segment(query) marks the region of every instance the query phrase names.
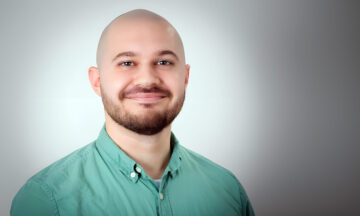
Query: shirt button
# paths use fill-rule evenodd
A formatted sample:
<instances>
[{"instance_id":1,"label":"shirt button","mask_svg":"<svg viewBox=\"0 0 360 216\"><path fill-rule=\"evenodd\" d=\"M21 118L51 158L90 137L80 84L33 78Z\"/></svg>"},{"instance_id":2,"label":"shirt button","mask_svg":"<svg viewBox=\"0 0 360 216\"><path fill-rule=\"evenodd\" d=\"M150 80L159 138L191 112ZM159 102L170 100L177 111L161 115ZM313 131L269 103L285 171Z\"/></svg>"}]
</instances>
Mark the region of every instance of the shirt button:
<instances>
[{"instance_id":1,"label":"shirt button","mask_svg":"<svg viewBox=\"0 0 360 216\"><path fill-rule=\"evenodd\" d=\"M163 193L159 193L159 197L161 201L162 200L164 199Z\"/></svg>"},{"instance_id":2,"label":"shirt button","mask_svg":"<svg viewBox=\"0 0 360 216\"><path fill-rule=\"evenodd\" d=\"M141 168L137 167L134 169L139 173L141 173Z\"/></svg>"},{"instance_id":3,"label":"shirt button","mask_svg":"<svg viewBox=\"0 0 360 216\"><path fill-rule=\"evenodd\" d=\"M133 172L130 174L131 178L134 178L136 176L135 172Z\"/></svg>"}]
</instances>

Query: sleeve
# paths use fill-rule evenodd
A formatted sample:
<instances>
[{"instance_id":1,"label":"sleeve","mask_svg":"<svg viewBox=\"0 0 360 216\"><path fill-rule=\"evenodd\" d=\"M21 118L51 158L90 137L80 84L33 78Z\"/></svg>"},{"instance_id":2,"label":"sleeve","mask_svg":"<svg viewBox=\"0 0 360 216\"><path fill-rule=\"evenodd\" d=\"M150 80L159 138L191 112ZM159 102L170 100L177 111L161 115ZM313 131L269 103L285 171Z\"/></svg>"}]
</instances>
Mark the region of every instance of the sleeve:
<instances>
[{"instance_id":1,"label":"sleeve","mask_svg":"<svg viewBox=\"0 0 360 216\"><path fill-rule=\"evenodd\" d=\"M59 215L58 212L56 203L51 190L48 186L39 182L33 180L29 180L18 192L14 198L11 205L10 214L12 216L22 216L26 215L47 216Z\"/></svg>"},{"instance_id":2,"label":"sleeve","mask_svg":"<svg viewBox=\"0 0 360 216\"><path fill-rule=\"evenodd\" d=\"M244 204L242 208L243 210L243 215L250 216L255 216L255 214L251 204L248 198L246 196L246 201L245 199Z\"/></svg>"},{"instance_id":3,"label":"sleeve","mask_svg":"<svg viewBox=\"0 0 360 216\"><path fill-rule=\"evenodd\" d=\"M238 187L238 194L240 197L240 205L239 207L241 216L255 216L255 214L252 206L250 201L244 188L237 177L230 171L227 172L232 176L232 177L235 181Z\"/></svg>"},{"instance_id":4,"label":"sleeve","mask_svg":"<svg viewBox=\"0 0 360 216\"><path fill-rule=\"evenodd\" d=\"M255 216L255 214L249 199L246 193L244 188L242 186L240 182L238 181L240 195L241 203L241 215L248 216Z\"/></svg>"}]
</instances>

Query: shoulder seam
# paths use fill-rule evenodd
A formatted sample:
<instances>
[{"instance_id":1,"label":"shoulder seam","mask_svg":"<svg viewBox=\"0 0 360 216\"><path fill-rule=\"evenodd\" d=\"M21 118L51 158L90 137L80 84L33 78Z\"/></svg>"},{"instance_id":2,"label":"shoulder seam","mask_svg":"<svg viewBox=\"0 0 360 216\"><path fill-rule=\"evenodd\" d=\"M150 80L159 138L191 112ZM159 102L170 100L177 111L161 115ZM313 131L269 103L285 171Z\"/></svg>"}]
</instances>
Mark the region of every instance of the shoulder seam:
<instances>
[{"instance_id":1,"label":"shoulder seam","mask_svg":"<svg viewBox=\"0 0 360 216\"><path fill-rule=\"evenodd\" d=\"M80 159L82 160L83 159L89 154L90 150L90 148L87 148L81 155L77 155L69 160L65 163L60 166L60 169L62 169L70 163L79 158ZM71 154L75 153L75 152L87 147L89 147L94 143L92 142L88 144L89 145L84 146L81 148L69 154Z\"/></svg>"},{"instance_id":2,"label":"shoulder seam","mask_svg":"<svg viewBox=\"0 0 360 216\"><path fill-rule=\"evenodd\" d=\"M45 192L49 197L51 202L55 203L54 204L55 209L54 210L54 215L58 216L60 215L59 212L58 205L55 198L52 190L47 183L43 182L38 178L33 178L28 181L29 183L32 182L39 184L40 186Z\"/></svg>"},{"instance_id":3,"label":"shoulder seam","mask_svg":"<svg viewBox=\"0 0 360 216\"><path fill-rule=\"evenodd\" d=\"M90 146L92 143L87 144L89 145L84 146L79 149L74 151L68 155L56 161L52 164L42 170L30 178L33 179L38 179L38 181L45 182L45 179L43 178L46 178L47 174L43 175L42 172L47 169L52 169L53 166L55 166L57 170L57 172L61 172L62 171L73 162L78 159L81 160L83 160L89 154L90 150L90 148L85 149L82 153L81 155L74 155L77 151L81 151L80 150ZM61 162L57 167L56 166L57 162L58 163Z\"/></svg>"}]
</instances>

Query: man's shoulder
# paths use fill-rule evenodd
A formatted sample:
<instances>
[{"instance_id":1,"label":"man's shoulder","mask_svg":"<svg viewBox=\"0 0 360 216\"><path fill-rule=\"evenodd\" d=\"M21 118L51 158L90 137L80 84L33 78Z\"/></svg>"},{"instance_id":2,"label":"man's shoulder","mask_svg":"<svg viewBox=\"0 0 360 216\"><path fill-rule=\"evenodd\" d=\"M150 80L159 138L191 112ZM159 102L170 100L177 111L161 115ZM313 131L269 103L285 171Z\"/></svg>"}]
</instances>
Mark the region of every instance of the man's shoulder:
<instances>
[{"instance_id":1,"label":"man's shoulder","mask_svg":"<svg viewBox=\"0 0 360 216\"><path fill-rule=\"evenodd\" d=\"M235 176L233 172L213 161L200 154L193 151L182 146L182 155L185 160L183 160L185 168L192 178L193 182L197 180L203 183L207 181L207 185L212 185L217 188L221 188L226 191L230 194L232 194L245 202L247 202L248 199L244 188L237 177Z\"/></svg>"},{"instance_id":2,"label":"man's shoulder","mask_svg":"<svg viewBox=\"0 0 360 216\"><path fill-rule=\"evenodd\" d=\"M206 157L198 153L183 146L182 147L182 155L188 160L186 160L189 165L195 169L202 172L205 172L207 175L212 176L215 178L220 178L223 180L227 180L232 182L233 183L238 183L238 179L236 177L231 171L217 163Z\"/></svg>"},{"instance_id":3,"label":"man's shoulder","mask_svg":"<svg viewBox=\"0 0 360 216\"><path fill-rule=\"evenodd\" d=\"M93 155L96 148L95 141L94 141L76 150L64 157L54 162L31 177L28 181L29 182L33 181L36 182L50 185L59 182L63 182L66 178L79 171L84 165Z\"/></svg>"},{"instance_id":4,"label":"man's shoulder","mask_svg":"<svg viewBox=\"0 0 360 216\"><path fill-rule=\"evenodd\" d=\"M253 211L248 197L244 188L238 179L233 173L233 172L213 161L200 154L181 146L181 154L183 158L181 167L183 167L183 172L186 172L187 179L190 179L189 183L197 188L193 190L201 190L201 188L205 188L206 193L209 197L212 193L209 191L213 191L216 197L221 197L221 199L233 200L240 205L241 205L242 211L244 215L253 215Z\"/></svg>"},{"instance_id":5,"label":"man's shoulder","mask_svg":"<svg viewBox=\"0 0 360 216\"><path fill-rule=\"evenodd\" d=\"M94 141L60 159L43 169L30 178L20 189L13 199L11 209L11 215L49 215L58 211L54 195L60 197L69 194L78 186L77 182L81 178L77 178L81 175L81 170L84 170L86 166L96 152L95 140Z\"/></svg>"}]
</instances>

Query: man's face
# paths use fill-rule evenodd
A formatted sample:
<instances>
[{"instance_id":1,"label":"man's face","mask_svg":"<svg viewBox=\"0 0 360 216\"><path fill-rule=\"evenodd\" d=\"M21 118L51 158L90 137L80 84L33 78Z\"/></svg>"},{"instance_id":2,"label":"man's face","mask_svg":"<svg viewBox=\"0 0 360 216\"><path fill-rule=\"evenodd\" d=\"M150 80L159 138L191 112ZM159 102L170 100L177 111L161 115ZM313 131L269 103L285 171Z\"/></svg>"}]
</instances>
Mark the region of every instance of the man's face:
<instances>
[{"instance_id":1,"label":"man's face","mask_svg":"<svg viewBox=\"0 0 360 216\"><path fill-rule=\"evenodd\" d=\"M104 47L103 56L100 68L100 84L101 94L105 110L114 121L128 129L140 134L149 135L155 134L161 131L164 127L168 126L181 110L184 101L189 69L185 63L183 49L176 36L174 30L165 24L147 21L134 20L121 23L113 28L109 29Z\"/></svg>"}]
</instances>

